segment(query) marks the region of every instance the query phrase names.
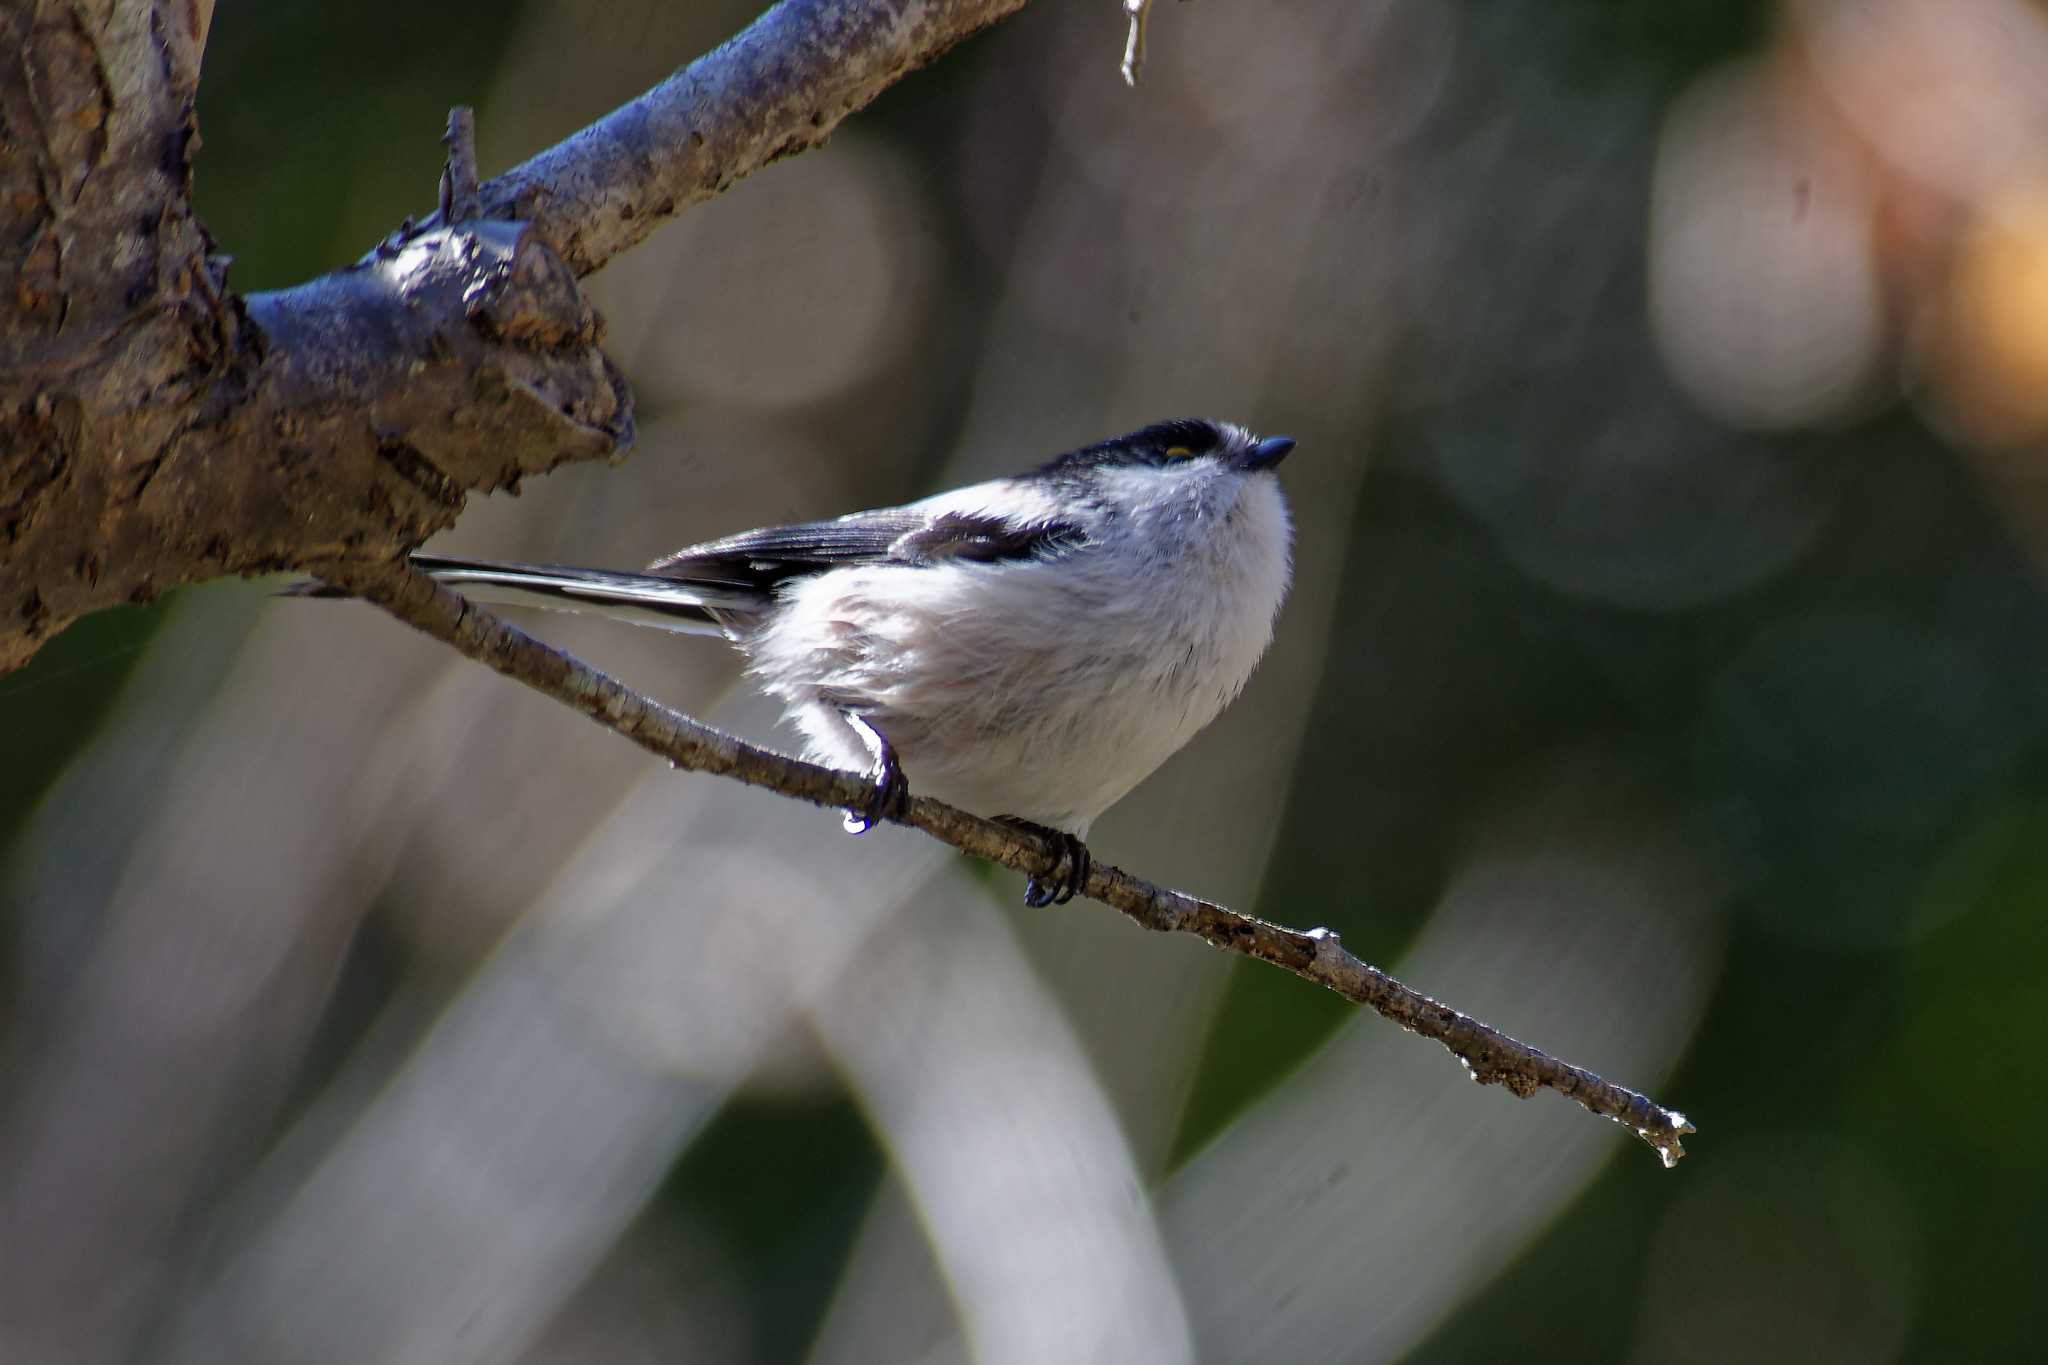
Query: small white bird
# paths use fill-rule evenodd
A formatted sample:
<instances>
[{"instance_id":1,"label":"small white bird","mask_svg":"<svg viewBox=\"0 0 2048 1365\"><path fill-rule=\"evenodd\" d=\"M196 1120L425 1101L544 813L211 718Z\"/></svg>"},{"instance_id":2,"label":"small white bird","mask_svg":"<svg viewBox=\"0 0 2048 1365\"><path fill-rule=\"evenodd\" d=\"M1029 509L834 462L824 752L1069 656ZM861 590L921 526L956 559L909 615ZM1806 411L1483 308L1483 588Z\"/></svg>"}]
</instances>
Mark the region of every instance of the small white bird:
<instances>
[{"instance_id":1,"label":"small white bird","mask_svg":"<svg viewBox=\"0 0 2048 1365\"><path fill-rule=\"evenodd\" d=\"M479 600L589 611L668 630L725 636L747 656L750 677L784 705L813 762L867 771L880 789L877 801L847 818L855 833L902 811L911 774L920 793L1059 839L1063 858L1050 886L1030 881L1026 904L1065 902L1085 883L1091 862L1082 838L1093 820L1181 747L1239 693L1267 647L1290 580L1291 522L1275 471L1295 442L1205 420L1174 420L1064 454L1033 471L830 521L761 529L687 548L634 573L414 555L416 566Z\"/></svg>"}]
</instances>

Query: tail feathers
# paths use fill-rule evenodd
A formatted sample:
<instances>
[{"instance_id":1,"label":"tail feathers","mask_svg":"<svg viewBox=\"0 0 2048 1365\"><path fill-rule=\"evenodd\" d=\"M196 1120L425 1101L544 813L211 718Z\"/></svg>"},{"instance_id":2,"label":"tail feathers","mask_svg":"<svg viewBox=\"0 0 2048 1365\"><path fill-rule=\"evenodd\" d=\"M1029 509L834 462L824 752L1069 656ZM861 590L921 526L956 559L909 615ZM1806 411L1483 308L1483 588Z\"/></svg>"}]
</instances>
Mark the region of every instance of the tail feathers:
<instances>
[{"instance_id":1,"label":"tail feathers","mask_svg":"<svg viewBox=\"0 0 2048 1365\"><path fill-rule=\"evenodd\" d=\"M736 621L759 612L768 604L762 592L727 584L693 583L679 578L552 565L467 560L415 553L412 565L477 602L592 613L629 623L683 633L725 636ZM279 595L317 597L346 595L315 580L286 587Z\"/></svg>"}]
</instances>

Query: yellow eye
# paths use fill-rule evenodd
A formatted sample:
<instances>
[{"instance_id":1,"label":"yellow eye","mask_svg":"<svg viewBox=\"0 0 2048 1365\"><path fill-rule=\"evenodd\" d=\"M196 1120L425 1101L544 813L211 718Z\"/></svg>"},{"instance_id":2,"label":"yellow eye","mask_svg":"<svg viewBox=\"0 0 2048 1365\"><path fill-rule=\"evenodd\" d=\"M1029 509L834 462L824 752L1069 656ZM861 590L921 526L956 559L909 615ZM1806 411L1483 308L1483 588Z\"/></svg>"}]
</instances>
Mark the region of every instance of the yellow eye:
<instances>
[{"instance_id":1,"label":"yellow eye","mask_svg":"<svg viewBox=\"0 0 2048 1365\"><path fill-rule=\"evenodd\" d=\"M1177 445L1167 448L1163 453L1165 458L1171 460L1191 458L1192 452L1189 447Z\"/></svg>"}]
</instances>

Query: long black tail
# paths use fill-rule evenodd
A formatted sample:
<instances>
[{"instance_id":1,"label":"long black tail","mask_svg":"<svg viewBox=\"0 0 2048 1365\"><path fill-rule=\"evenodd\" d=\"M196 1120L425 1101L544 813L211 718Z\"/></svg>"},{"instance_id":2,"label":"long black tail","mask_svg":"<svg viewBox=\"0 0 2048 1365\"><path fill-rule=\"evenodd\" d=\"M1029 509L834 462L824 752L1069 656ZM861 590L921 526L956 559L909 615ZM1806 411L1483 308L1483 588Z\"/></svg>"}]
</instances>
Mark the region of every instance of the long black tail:
<instances>
[{"instance_id":1,"label":"long black tail","mask_svg":"<svg viewBox=\"0 0 2048 1365\"><path fill-rule=\"evenodd\" d=\"M765 593L730 583L693 582L684 578L557 565L468 560L418 553L411 557L414 566L478 602L593 613L629 623L683 633L724 636L768 605ZM315 579L285 587L279 596L334 597L348 595Z\"/></svg>"}]
</instances>

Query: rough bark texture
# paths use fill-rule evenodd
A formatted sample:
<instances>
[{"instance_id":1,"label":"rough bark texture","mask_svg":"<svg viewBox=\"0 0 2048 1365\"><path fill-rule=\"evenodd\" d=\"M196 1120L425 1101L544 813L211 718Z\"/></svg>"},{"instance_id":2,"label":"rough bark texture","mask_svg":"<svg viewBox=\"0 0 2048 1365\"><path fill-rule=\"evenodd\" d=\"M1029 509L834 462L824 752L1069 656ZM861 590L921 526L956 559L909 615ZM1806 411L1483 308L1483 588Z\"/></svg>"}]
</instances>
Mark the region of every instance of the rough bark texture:
<instances>
[{"instance_id":1,"label":"rough bark texture","mask_svg":"<svg viewBox=\"0 0 2048 1365\"><path fill-rule=\"evenodd\" d=\"M394 239L357 265L290 290L241 298L226 290L226 267L189 205L201 16L187 3L44 3L7 11L0 77L0 242L16 283L0 306L0 672L24 662L44 640L82 613L218 574L265 572L347 553L388 556L453 523L468 490L502 488L564 461L622 451L632 435L630 394L599 351L601 326L569 273L528 225L479 222Z\"/></svg>"},{"instance_id":2,"label":"rough bark texture","mask_svg":"<svg viewBox=\"0 0 2048 1365\"><path fill-rule=\"evenodd\" d=\"M102 3L12 5L0 13L0 248L11 285L0 297L0 672L26 659L37 643L84 609L147 594L146 574L130 576L129 565L162 561L164 527L127 513L144 499L204 398L235 372L246 341L206 233L189 211L190 168L197 141L194 107L204 20L185 4ZM202 548L213 532L193 527Z\"/></svg>"},{"instance_id":3,"label":"rough bark texture","mask_svg":"<svg viewBox=\"0 0 2048 1365\"><path fill-rule=\"evenodd\" d=\"M291 290L242 298L228 292L225 262L190 209L191 168L199 143L193 110L209 0L30 0L0 9L0 250L15 286L0 295L0 674L18 666L78 615L209 577L394 558L454 521L469 491L497 489L568 460L618 456L632 441L631 395L600 352L601 326L574 283L660 223L771 161L819 144L848 112L1025 0L785 0L730 42L586 130L460 199L482 219L402 229L358 265Z\"/></svg>"}]
</instances>

